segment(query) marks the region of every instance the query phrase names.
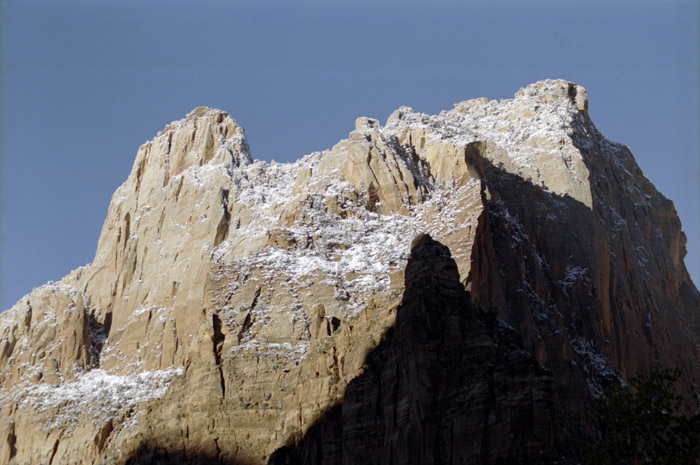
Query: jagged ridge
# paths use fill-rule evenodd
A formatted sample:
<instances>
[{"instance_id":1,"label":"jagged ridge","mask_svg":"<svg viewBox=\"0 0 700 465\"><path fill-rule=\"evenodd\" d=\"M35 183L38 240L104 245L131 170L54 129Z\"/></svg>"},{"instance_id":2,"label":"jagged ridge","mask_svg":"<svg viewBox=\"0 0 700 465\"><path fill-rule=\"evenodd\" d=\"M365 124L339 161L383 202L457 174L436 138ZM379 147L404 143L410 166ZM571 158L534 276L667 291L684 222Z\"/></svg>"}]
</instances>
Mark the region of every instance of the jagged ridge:
<instances>
[{"instance_id":1,"label":"jagged ridge","mask_svg":"<svg viewBox=\"0 0 700 465\"><path fill-rule=\"evenodd\" d=\"M494 312L522 336L524 348L555 376L554 392L570 420L561 441L583 437L595 428L589 401L606 381L659 365L682 367L689 382L698 381L698 294L683 265L684 239L674 208L642 174L626 147L604 140L588 117L586 90L566 81L542 81L519 91L512 101L470 100L432 117L402 106L381 126L375 119L359 118L353 133L330 150L314 153L288 165L253 161L242 129L224 112L200 107L141 147L128 180L114 193L93 262L57 283L37 289L0 317L1 409L14 420L1 432L6 439L0 453L10 463L36 462L119 463L129 459L145 461L144 447L179 454L195 453L238 462L262 463L277 448L296 443L328 406L342 401L345 387L361 373L368 354L394 322L404 289L404 272L412 238L425 231L450 249L461 282L475 303ZM58 398L72 386L101 374L173 383L148 395L121 393L131 400L96 419L82 398L66 398L66 403L32 404L38 384L44 399ZM47 419L34 421L37 408Z\"/></svg>"}]
</instances>

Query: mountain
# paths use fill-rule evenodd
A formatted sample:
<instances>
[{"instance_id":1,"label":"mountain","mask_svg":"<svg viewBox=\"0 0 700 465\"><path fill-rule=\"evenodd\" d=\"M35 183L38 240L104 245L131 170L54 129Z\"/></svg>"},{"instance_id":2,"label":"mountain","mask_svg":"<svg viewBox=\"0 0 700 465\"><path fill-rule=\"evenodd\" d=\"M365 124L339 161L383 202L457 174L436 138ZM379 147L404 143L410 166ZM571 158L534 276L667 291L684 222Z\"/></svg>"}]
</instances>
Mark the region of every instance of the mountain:
<instances>
[{"instance_id":1,"label":"mountain","mask_svg":"<svg viewBox=\"0 0 700 465\"><path fill-rule=\"evenodd\" d=\"M241 464L346 463L576 463L578 441L594 438L599 428L592 403L603 387L656 367L678 367L687 386L700 381L700 296L684 267L685 238L673 206L644 176L627 147L606 140L589 120L586 90L570 82L547 79L520 90L511 101L468 100L434 116L400 107L382 127L376 119L358 118L354 132L332 148L284 165L253 160L242 128L225 112L200 107L141 146L128 179L113 195L93 262L31 292L0 317L0 413L7 419L0 428L0 462L12 464L93 464L202 463Z\"/></svg>"}]
</instances>

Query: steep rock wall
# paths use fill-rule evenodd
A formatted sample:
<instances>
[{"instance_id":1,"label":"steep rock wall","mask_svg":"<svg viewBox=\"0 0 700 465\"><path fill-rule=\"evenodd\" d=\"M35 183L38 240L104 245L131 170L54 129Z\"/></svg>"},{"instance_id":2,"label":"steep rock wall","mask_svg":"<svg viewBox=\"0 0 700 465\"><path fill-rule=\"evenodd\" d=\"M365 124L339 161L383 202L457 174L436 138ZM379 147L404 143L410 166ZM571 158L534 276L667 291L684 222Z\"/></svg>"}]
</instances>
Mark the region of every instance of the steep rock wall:
<instances>
[{"instance_id":1,"label":"steep rock wall","mask_svg":"<svg viewBox=\"0 0 700 465\"><path fill-rule=\"evenodd\" d=\"M359 118L348 140L287 165L253 161L242 129L224 112L200 107L141 147L128 180L114 193L93 262L60 281L38 288L0 317L0 413L10 419L0 431L0 455L8 463L223 463L279 463L314 454L318 462L351 459L341 444L363 444L368 454L397 461L409 453L428 458L447 447L455 464L478 454L482 463L540 461L576 451L568 446L596 431L591 401L605 383L657 366L680 366L688 383L698 382L698 294L683 265L684 237L671 203L651 186L626 148L603 139L590 121L584 88L564 81L542 81L519 91L513 100L462 102L438 115L424 115L402 106L382 126L371 118ZM426 232L450 251L449 289L427 291L410 283L430 277L407 268L412 238ZM446 405L429 399L432 388L420 383L427 371L463 408L450 428L439 422ZM504 397L463 399L450 375L479 370L474 392L503 385ZM386 441L383 446L368 442L351 425L368 422ZM443 428L481 443L455 448L436 432ZM479 368L479 353L504 369L497 378ZM466 412L495 426L477 438ZM520 414L517 406L537 398L537 422ZM376 418L368 420L364 394L377 400ZM422 449L413 449L417 430L434 442ZM409 402L420 406L399 417L390 412ZM437 317L439 332L416 324ZM344 442L323 444L338 427ZM515 428L502 422L507 417L528 419ZM479 316L496 314L503 324Z\"/></svg>"}]
</instances>

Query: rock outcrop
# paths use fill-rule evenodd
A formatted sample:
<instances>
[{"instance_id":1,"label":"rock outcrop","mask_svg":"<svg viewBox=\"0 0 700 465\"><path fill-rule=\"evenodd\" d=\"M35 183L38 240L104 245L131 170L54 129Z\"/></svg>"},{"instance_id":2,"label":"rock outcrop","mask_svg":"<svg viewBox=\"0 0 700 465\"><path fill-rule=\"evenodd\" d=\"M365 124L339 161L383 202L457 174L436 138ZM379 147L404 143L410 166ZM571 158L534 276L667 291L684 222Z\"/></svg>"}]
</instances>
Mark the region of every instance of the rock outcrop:
<instances>
[{"instance_id":1,"label":"rock outcrop","mask_svg":"<svg viewBox=\"0 0 700 465\"><path fill-rule=\"evenodd\" d=\"M685 238L672 205L644 176L626 147L603 139L589 118L586 90L566 81L542 81L520 90L511 101L470 100L432 117L400 107L382 127L376 119L359 118L348 139L290 164L254 162L242 129L224 112L200 107L140 148L130 176L114 194L92 263L33 291L0 317L0 413L9 419L0 430L0 461L11 464L274 463L539 463L576 459L576 441L594 436L597 426L591 402L605 384L660 366L681 368L686 385L700 381L700 297L683 264Z\"/></svg>"}]
</instances>

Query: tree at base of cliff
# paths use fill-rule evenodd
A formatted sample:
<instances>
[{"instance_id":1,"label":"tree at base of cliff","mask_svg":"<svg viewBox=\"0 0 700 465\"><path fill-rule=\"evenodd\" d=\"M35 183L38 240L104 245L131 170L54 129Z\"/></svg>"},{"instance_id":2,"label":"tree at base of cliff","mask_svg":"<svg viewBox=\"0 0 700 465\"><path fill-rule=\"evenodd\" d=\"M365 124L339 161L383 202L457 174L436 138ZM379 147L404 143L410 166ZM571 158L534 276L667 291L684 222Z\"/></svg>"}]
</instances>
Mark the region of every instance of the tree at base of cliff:
<instances>
[{"instance_id":1,"label":"tree at base of cliff","mask_svg":"<svg viewBox=\"0 0 700 465\"><path fill-rule=\"evenodd\" d=\"M696 396L692 391L687 398L678 394L674 386L682 374L677 370L654 370L649 377L636 377L629 379L634 392L617 385L606 390L597 403L597 408L603 426L602 439L597 443L584 445L584 452L587 463L602 465L639 465L644 464L667 465L700 465L700 415L697 411L693 414L687 400Z\"/></svg>"}]
</instances>

